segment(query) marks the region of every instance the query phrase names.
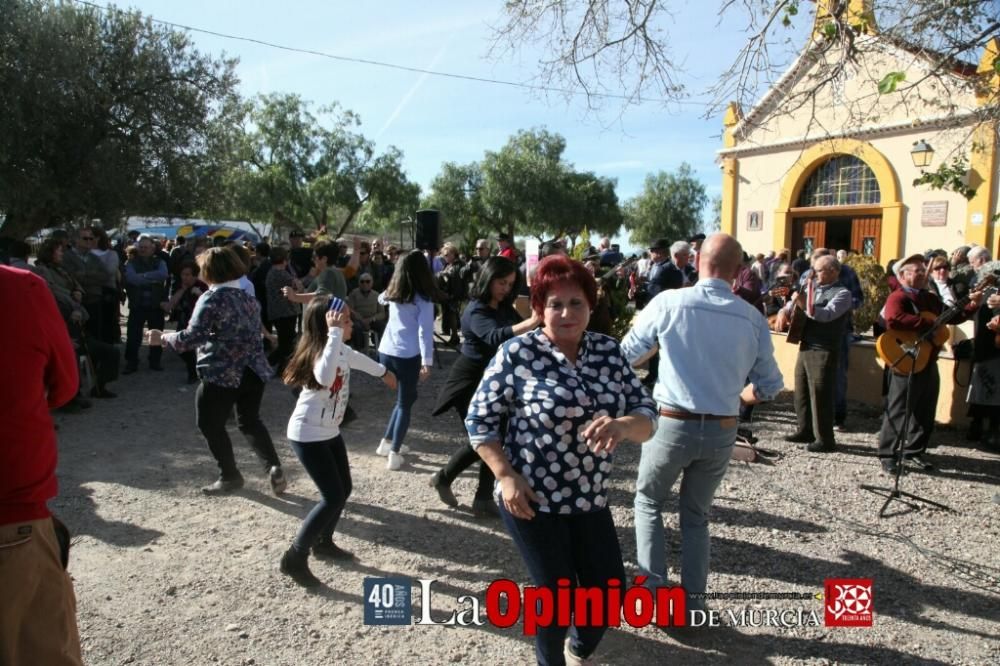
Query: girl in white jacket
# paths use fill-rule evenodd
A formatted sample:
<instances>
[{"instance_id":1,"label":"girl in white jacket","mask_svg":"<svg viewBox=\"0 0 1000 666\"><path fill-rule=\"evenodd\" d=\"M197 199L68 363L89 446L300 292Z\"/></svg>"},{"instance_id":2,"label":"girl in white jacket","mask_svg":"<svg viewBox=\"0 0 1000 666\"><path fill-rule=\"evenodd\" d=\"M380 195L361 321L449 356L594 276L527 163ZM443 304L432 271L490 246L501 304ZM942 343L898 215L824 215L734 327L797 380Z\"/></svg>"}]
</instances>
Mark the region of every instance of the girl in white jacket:
<instances>
[{"instance_id":1,"label":"girl in white jacket","mask_svg":"<svg viewBox=\"0 0 1000 666\"><path fill-rule=\"evenodd\" d=\"M354 556L333 543L333 533L352 487L347 451L339 429L348 401L351 368L381 378L390 389L396 389L396 377L383 365L349 348L345 343L351 338L352 324L349 308L338 298L324 297L312 300L304 313L302 336L283 376L285 383L302 389L287 428L287 438L303 466L318 487L322 498L304 520L291 546L282 557L280 569L302 586L316 587L321 583L309 570L307 561L310 549L315 556L349 560Z\"/></svg>"}]
</instances>

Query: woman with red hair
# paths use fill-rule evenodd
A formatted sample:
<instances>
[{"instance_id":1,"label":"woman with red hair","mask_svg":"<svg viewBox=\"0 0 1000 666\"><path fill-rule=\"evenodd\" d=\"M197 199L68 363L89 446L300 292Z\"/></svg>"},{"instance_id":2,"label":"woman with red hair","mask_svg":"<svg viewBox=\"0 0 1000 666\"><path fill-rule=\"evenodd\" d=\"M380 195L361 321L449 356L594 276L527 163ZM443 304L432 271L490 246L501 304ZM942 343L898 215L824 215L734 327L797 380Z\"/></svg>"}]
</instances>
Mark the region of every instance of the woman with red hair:
<instances>
[{"instance_id":1,"label":"woman with red hair","mask_svg":"<svg viewBox=\"0 0 1000 666\"><path fill-rule=\"evenodd\" d=\"M472 445L496 476L501 518L517 546L536 585L556 591L559 579L568 579L571 586L608 589L610 581L625 582L622 556L607 497L613 450L623 441L642 442L651 438L656 422L656 405L645 392L614 338L586 331L597 296L596 280L583 264L563 256L549 256L539 264L531 289L531 307L544 326L513 338L502 345L485 372L469 408L466 423ZM607 627L569 627L551 626L538 628L535 657L543 664L579 661L593 653Z\"/></svg>"}]
</instances>

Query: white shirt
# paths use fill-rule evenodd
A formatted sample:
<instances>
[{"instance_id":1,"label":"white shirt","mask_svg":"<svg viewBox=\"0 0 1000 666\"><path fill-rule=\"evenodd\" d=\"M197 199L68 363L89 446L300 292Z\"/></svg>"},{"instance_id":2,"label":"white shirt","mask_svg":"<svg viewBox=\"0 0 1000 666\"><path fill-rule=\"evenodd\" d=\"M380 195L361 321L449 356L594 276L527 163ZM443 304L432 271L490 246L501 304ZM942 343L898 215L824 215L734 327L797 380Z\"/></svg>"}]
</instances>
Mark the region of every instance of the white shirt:
<instances>
[{"instance_id":1,"label":"white shirt","mask_svg":"<svg viewBox=\"0 0 1000 666\"><path fill-rule=\"evenodd\" d=\"M934 282L937 288L940 297L945 307L950 307L954 305L957 300L953 291L946 280L939 280L934 277Z\"/></svg>"},{"instance_id":2,"label":"white shirt","mask_svg":"<svg viewBox=\"0 0 1000 666\"><path fill-rule=\"evenodd\" d=\"M651 265L651 259L647 258L642 258L637 261L636 267L639 278L644 278L648 277L649 270Z\"/></svg>"},{"instance_id":3,"label":"white shirt","mask_svg":"<svg viewBox=\"0 0 1000 666\"><path fill-rule=\"evenodd\" d=\"M339 435L339 427L343 420L349 397L350 369L356 369L376 377L382 377L386 371L385 366L358 352L343 345L343 331L339 328L331 328L328 333L327 345L314 364L314 378L324 388L318 389L303 387L289 421L286 432L287 439L299 442L315 442L329 440Z\"/></svg>"},{"instance_id":4,"label":"white shirt","mask_svg":"<svg viewBox=\"0 0 1000 666\"><path fill-rule=\"evenodd\" d=\"M739 395L748 377L757 390L756 394L763 400L771 400L784 388L783 379L774 358L774 351L766 319L752 305L732 294L730 284L718 278L702 278L692 288L662 291L642 310L621 345L626 358L632 363L659 345L659 376L652 395L661 406L702 414L735 416L740 406Z\"/></svg>"}]
</instances>

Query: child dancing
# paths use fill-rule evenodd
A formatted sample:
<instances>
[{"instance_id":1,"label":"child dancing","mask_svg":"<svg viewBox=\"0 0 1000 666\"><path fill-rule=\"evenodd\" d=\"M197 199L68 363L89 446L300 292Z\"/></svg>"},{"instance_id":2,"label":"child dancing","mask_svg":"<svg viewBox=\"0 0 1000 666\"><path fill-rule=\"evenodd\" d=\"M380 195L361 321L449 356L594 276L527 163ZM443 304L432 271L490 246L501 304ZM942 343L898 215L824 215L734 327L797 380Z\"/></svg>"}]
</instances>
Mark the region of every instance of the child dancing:
<instances>
[{"instance_id":1,"label":"child dancing","mask_svg":"<svg viewBox=\"0 0 1000 666\"><path fill-rule=\"evenodd\" d=\"M304 312L302 336L283 374L285 383L302 389L287 428L287 437L292 448L321 493L321 499L304 520L292 544L281 559L280 570L305 587L317 587L321 582L310 572L307 561L310 549L315 556L343 560L351 559L353 555L334 544L333 534L352 487L347 451L339 429L348 402L350 371L355 369L380 378L391 389L396 389L396 378L385 366L351 349L345 343L351 338L352 326L349 308L338 298L321 297L313 300Z\"/></svg>"}]
</instances>

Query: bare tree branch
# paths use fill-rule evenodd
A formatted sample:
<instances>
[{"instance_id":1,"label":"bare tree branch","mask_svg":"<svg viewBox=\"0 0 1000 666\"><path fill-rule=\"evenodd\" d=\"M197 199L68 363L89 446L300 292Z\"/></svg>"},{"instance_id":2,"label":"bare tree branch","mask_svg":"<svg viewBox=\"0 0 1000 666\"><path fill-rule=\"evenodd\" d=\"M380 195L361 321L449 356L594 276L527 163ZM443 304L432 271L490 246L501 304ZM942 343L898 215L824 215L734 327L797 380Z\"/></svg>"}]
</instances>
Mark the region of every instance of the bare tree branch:
<instances>
[{"instance_id":1,"label":"bare tree branch","mask_svg":"<svg viewBox=\"0 0 1000 666\"><path fill-rule=\"evenodd\" d=\"M705 116L716 116L733 100L746 111L758 104L800 56L802 67L811 67L807 87L783 99L781 113L795 112L810 104L811 97L836 89L855 76L868 76L877 84L888 72L873 71L860 66L870 53L880 54L890 44L913 57L913 64L924 70L917 79L901 81L894 93L903 104L915 104L918 96L926 103L937 104L944 113L959 107L950 90L957 74L974 86L975 64L989 39L1000 33L1000 17L997 0L871 0L874 18L853 15L848 0L830 1L809 47L800 40L805 27L813 34L816 3L799 0L719 0L719 22L736 14L746 21L746 39L730 65L713 82L698 90L687 90L682 83L685 74L671 51L672 8L680 6L667 0L507 0L500 24L495 26L489 57L504 58L534 46L542 50L533 82L554 88L568 100L576 93L584 96L588 113L617 108L619 115L631 106L652 102L665 105L688 102L696 95L706 97ZM853 100L850 122L864 122L878 95L874 93L869 100ZM927 98L927 84L936 80L944 90L939 98ZM1000 107L996 100L984 106L986 117L1000 118Z\"/></svg>"}]
</instances>

